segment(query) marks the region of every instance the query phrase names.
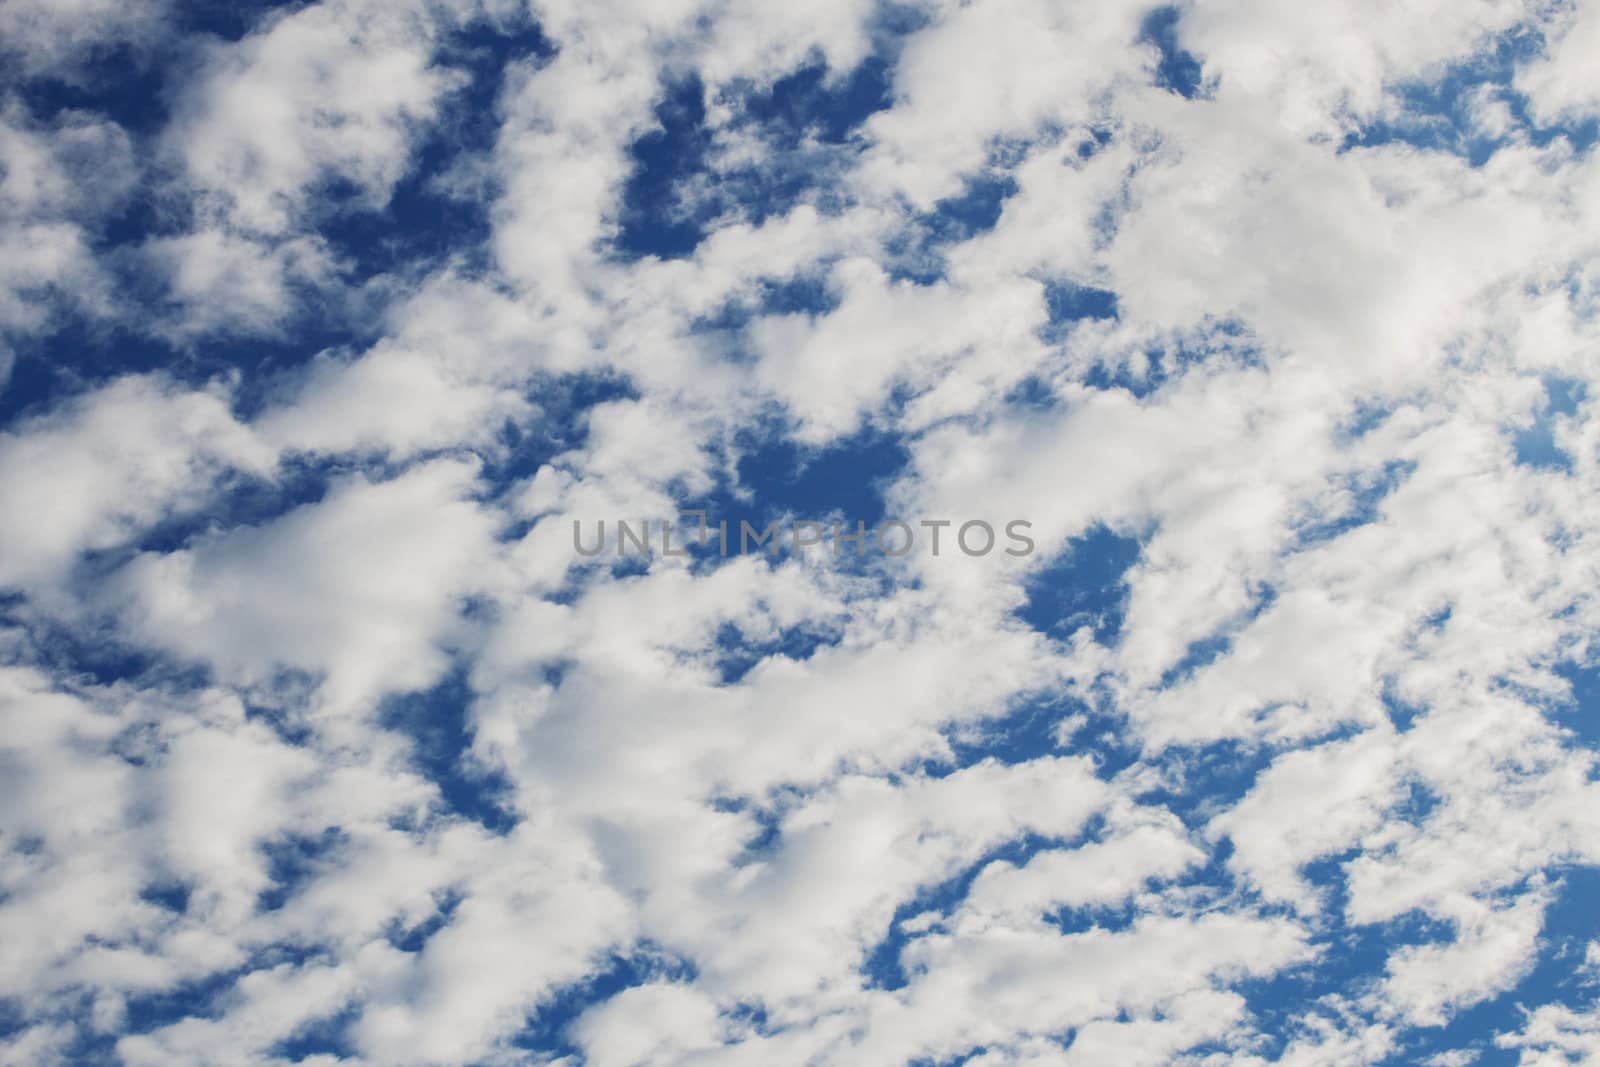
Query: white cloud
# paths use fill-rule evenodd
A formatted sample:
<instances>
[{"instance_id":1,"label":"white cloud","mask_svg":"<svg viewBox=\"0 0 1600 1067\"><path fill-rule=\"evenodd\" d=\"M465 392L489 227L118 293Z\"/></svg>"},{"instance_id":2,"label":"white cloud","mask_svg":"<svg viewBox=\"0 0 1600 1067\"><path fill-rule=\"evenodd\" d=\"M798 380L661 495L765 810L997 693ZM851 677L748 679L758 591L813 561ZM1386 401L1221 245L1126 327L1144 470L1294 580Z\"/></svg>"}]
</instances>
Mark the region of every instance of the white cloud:
<instances>
[{"instance_id":1,"label":"white cloud","mask_svg":"<svg viewBox=\"0 0 1600 1067\"><path fill-rule=\"evenodd\" d=\"M21 102L7 95L0 104L0 208L0 388L10 376L14 347L19 340L46 332L68 311L98 317L112 311L111 284L91 248L97 225L124 202L135 182L138 169L130 139L120 127L82 112L65 112L48 124L34 122Z\"/></svg>"},{"instance_id":2,"label":"white cloud","mask_svg":"<svg viewBox=\"0 0 1600 1067\"><path fill-rule=\"evenodd\" d=\"M281 234L300 224L309 194L319 182L350 182L360 208L381 208L404 171L417 131L436 115L441 96L459 83L460 75L430 65L434 28L426 9L413 5L375 5L333 0L268 19L240 41L212 44L180 100L166 135L205 205L242 230L268 235Z\"/></svg>"},{"instance_id":3,"label":"white cloud","mask_svg":"<svg viewBox=\"0 0 1600 1067\"><path fill-rule=\"evenodd\" d=\"M1521 1030L1515 1033L1498 1035L1495 1044L1505 1048L1521 1049L1518 1061L1519 1067L1583 1067L1600 1061L1600 1010L1578 1011L1558 1004L1540 1006L1528 1013Z\"/></svg>"},{"instance_id":4,"label":"white cloud","mask_svg":"<svg viewBox=\"0 0 1600 1067\"><path fill-rule=\"evenodd\" d=\"M143 250L149 262L166 277L168 296L181 314L176 326L176 333L275 333L297 311L306 295L331 288L336 283L340 264L320 239L301 236L280 241L252 240L216 227L174 237L155 238Z\"/></svg>"},{"instance_id":5,"label":"white cloud","mask_svg":"<svg viewBox=\"0 0 1600 1067\"><path fill-rule=\"evenodd\" d=\"M1583 119L1600 109L1600 88L1596 87L1588 59L1600 48L1600 15L1592 5L1576 4L1563 8L1547 37L1543 55L1519 67L1515 81L1516 87L1530 98L1536 119L1545 124Z\"/></svg>"},{"instance_id":6,"label":"white cloud","mask_svg":"<svg viewBox=\"0 0 1600 1067\"><path fill-rule=\"evenodd\" d=\"M332 710L361 709L382 694L428 687L446 670L449 661L443 645L458 628L461 601L491 580L483 565L492 552L493 522L468 499L476 468L465 462L441 461L414 468L391 481L372 483L360 478L335 487L322 502L304 505L263 526L233 530L202 539L181 552L143 555L130 563L115 583L132 636L209 666L225 679L248 686L268 683L279 670L299 670L326 678L321 697Z\"/></svg>"},{"instance_id":7,"label":"white cloud","mask_svg":"<svg viewBox=\"0 0 1600 1067\"><path fill-rule=\"evenodd\" d=\"M90 62L98 54L124 44L141 50L163 37L162 22L169 6L164 0L17 0L0 9L0 47L10 63L18 64L24 75L51 74L72 82L93 80L95 72Z\"/></svg>"},{"instance_id":8,"label":"white cloud","mask_svg":"<svg viewBox=\"0 0 1600 1067\"><path fill-rule=\"evenodd\" d=\"M703 995L681 984L654 983L627 990L584 1015L575 1028L575 1034L585 1053L586 1061L598 1067L625 1067L654 1057L659 1058L711 1051L723 1043L716 1004Z\"/></svg>"},{"instance_id":9,"label":"white cloud","mask_svg":"<svg viewBox=\"0 0 1600 1067\"><path fill-rule=\"evenodd\" d=\"M270 467L275 455L232 417L225 390L188 392L156 377L129 377L109 384L0 436L0 487L9 505L0 521L7 552L0 559L0 582L48 587L61 580L80 552L121 545L175 509L199 505L215 478L231 468L260 472Z\"/></svg>"},{"instance_id":10,"label":"white cloud","mask_svg":"<svg viewBox=\"0 0 1600 1067\"><path fill-rule=\"evenodd\" d=\"M1457 939L1443 945L1404 948L1390 956L1388 974L1380 995L1389 1009L1421 1025L1443 1025L1455 1009L1486 999L1490 994L1508 989L1531 964L1547 900L1543 895L1534 891L1506 908L1492 909L1475 902L1462 905L1460 914L1452 916L1457 926Z\"/></svg>"}]
</instances>

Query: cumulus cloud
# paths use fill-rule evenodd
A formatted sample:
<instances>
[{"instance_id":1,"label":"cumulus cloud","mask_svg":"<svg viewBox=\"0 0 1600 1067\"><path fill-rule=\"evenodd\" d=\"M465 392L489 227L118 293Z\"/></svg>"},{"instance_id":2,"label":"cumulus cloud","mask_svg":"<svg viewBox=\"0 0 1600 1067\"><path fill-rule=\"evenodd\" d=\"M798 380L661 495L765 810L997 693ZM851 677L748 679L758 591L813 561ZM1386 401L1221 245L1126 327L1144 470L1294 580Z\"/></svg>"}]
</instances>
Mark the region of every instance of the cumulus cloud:
<instances>
[{"instance_id":1,"label":"cumulus cloud","mask_svg":"<svg viewBox=\"0 0 1600 1067\"><path fill-rule=\"evenodd\" d=\"M213 44L185 89L167 136L203 201L214 202L218 215L241 229L270 235L283 233L297 223L316 184L348 182L358 206L380 208L405 168L416 128L434 116L440 98L460 77L429 63L433 29L421 7L337 3L313 5L268 21L240 41Z\"/></svg>"},{"instance_id":2,"label":"cumulus cloud","mask_svg":"<svg viewBox=\"0 0 1600 1067\"><path fill-rule=\"evenodd\" d=\"M158 378L128 376L14 427L0 439L0 483L10 504L4 522L5 555L0 580L11 586L37 585L46 591L61 582L79 553L122 545L175 509L201 503L213 480L230 469L261 472L274 463L274 453L231 415L225 390L188 391Z\"/></svg>"},{"instance_id":3,"label":"cumulus cloud","mask_svg":"<svg viewBox=\"0 0 1600 1067\"><path fill-rule=\"evenodd\" d=\"M473 472L470 464L444 461L414 468L392 481L371 484L359 479L333 489L324 500L295 509L268 524L211 535L180 552L140 554L119 574L115 596L125 599L130 632L142 640L211 665L222 676L246 685L268 681L276 670L297 670L325 676L325 692L334 707L357 707L383 693L425 688L446 669L448 661L442 644L456 623L461 603L488 578L480 569L492 542L490 521L466 500Z\"/></svg>"},{"instance_id":4,"label":"cumulus cloud","mask_svg":"<svg viewBox=\"0 0 1600 1067\"><path fill-rule=\"evenodd\" d=\"M136 179L137 167L130 139L120 127L86 112L68 112L47 123L36 121L19 101L8 95L0 103L0 155L6 160L0 172L0 245L5 252L0 270L0 380L9 377L17 345L50 329L67 310L98 317L111 311L112 287L105 268L97 261L92 248L99 225L127 198Z\"/></svg>"},{"instance_id":5,"label":"cumulus cloud","mask_svg":"<svg viewBox=\"0 0 1600 1067\"><path fill-rule=\"evenodd\" d=\"M24 77L52 76L75 82L91 82L96 78L92 61L120 47L146 48L165 35L163 21L168 9L167 0L69 0L63 3L52 0L17 0L0 13L0 49Z\"/></svg>"}]
</instances>

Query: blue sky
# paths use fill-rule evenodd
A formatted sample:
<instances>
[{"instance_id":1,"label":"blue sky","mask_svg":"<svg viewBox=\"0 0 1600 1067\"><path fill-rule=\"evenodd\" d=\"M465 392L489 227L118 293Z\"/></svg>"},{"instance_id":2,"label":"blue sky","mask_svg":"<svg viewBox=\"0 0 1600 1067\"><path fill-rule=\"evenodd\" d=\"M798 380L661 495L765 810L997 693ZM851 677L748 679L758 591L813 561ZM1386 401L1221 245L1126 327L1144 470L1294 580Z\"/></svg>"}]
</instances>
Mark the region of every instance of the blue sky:
<instances>
[{"instance_id":1,"label":"blue sky","mask_svg":"<svg viewBox=\"0 0 1600 1067\"><path fill-rule=\"evenodd\" d=\"M0 1064L246 1065L1246 1065L1558 1065L1600 1063L1600 540L1600 77L1600 4L1478 0L1359 5L963 3L429 0L203 5L164 0L11 0L0 14ZM692 538L689 513L779 531L780 550L660 552L662 523ZM796 544L801 528L856 530L863 548ZM657 530L649 554L616 551L619 521ZM893 526L914 538L903 554L874 541Z\"/></svg>"}]
</instances>

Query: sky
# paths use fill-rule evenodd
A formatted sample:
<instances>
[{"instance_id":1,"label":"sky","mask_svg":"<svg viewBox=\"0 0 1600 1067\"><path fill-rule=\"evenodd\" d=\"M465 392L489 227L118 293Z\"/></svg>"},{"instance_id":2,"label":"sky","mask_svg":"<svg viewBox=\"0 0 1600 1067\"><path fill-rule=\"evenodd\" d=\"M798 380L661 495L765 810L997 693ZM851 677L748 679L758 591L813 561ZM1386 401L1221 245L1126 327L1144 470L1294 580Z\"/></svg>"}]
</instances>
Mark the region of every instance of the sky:
<instances>
[{"instance_id":1,"label":"sky","mask_svg":"<svg viewBox=\"0 0 1600 1067\"><path fill-rule=\"evenodd\" d=\"M1202 0L1165 7L1127 0L323 0L315 3L9 0L0 5L0 1066L659 1067L1310 1067L1600 1064L1600 3L1590 0ZM780 531L771 547L721 548L718 524ZM649 532L650 551L626 551L617 524Z\"/></svg>"}]
</instances>

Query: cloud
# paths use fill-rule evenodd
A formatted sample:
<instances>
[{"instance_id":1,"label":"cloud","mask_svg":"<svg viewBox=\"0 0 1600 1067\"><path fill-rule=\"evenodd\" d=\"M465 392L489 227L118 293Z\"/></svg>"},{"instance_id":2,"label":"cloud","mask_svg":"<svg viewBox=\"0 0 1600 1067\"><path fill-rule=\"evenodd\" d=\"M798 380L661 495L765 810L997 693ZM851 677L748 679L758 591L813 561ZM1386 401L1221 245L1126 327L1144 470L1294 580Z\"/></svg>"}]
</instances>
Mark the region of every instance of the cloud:
<instances>
[{"instance_id":1,"label":"cloud","mask_svg":"<svg viewBox=\"0 0 1600 1067\"><path fill-rule=\"evenodd\" d=\"M331 181L349 184L355 208L380 209L404 171L418 130L435 116L441 96L460 83L460 76L429 63L435 30L424 8L339 2L313 5L265 22L240 41L212 45L179 100L167 136L203 204L243 231L268 235L282 234L299 225L314 187Z\"/></svg>"},{"instance_id":2,"label":"cloud","mask_svg":"<svg viewBox=\"0 0 1600 1067\"><path fill-rule=\"evenodd\" d=\"M35 122L25 107L9 94L0 105L0 153L6 161L0 176L0 246L6 250L0 270L0 383L9 377L17 345L45 333L71 311L98 317L111 312L112 284L91 248L100 225L127 197L137 180L138 164L129 138L119 126L82 112L67 112L50 123Z\"/></svg>"},{"instance_id":3,"label":"cloud","mask_svg":"<svg viewBox=\"0 0 1600 1067\"><path fill-rule=\"evenodd\" d=\"M230 469L259 472L270 468L276 456L231 416L225 390L187 391L157 377L127 377L17 426L0 438L0 483L13 506L2 521L7 552L0 566L0 580L10 585L49 587L61 581L79 553L122 545L175 509L197 506L215 479Z\"/></svg>"},{"instance_id":4,"label":"cloud","mask_svg":"<svg viewBox=\"0 0 1600 1067\"><path fill-rule=\"evenodd\" d=\"M169 5L163 0L135 0L131 3L108 0L17 0L0 13L0 47L25 78L51 74L72 82L93 80L93 69L87 61L119 46L147 47L163 36L163 22Z\"/></svg>"},{"instance_id":5,"label":"cloud","mask_svg":"<svg viewBox=\"0 0 1600 1067\"><path fill-rule=\"evenodd\" d=\"M1590 6L1575 6L1562 11L1548 38L1544 55L1518 69L1515 85L1528 95L1537 118L1544 123L1578 120L1600 108L1600 93L1595 92L1591 79L1586 78L1581 57L1592 52L1600 42L1600 18Z\"/></svg>"},{"instance_id":6,"label":"cloud","mask_svg":"<svg viewBox=\"0 0 1600 1067\"><path fill-rule=\"evenodd\" d=\"M211 666L222 677L247 685L267 683L281 669L326 676L324 694L333 709L361 708L383 693L425 688L443 673L449 662L442 644L457 626L461 602L486 580L478 567L492 538L492 523L467 498L474 471L469 463L441 461L417 467L388 482L352 481L333 489L323 501L302 506L265 525L220 533L179 552L140 555L119 575L116 596L124 601L130 632L142 641ZM330 602L343 605L338 613L326 610Z\"/></svg>"}]
</instances>

